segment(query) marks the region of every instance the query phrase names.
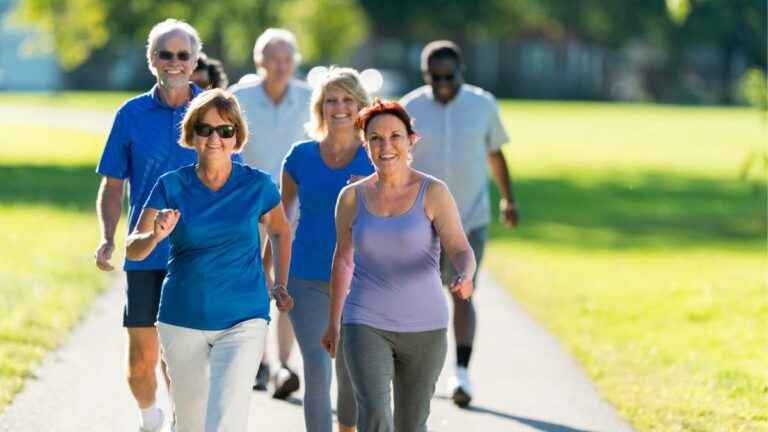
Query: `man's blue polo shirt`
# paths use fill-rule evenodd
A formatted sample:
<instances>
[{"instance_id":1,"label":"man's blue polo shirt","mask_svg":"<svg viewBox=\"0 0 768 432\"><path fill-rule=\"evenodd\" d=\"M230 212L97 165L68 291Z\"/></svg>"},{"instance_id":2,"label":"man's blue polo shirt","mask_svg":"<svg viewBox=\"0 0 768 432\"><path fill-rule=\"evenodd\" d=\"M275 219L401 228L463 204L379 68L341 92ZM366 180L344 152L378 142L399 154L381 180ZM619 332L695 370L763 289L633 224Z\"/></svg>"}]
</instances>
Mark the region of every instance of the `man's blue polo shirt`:
<instances>
[{"instance_id":1,"label":"man's blue polo shirt","mask_svg":"<svg viewBox=\"0 0 768 432\"><path fill-rule=\"evenodd\" d=\"M180 126L189 104L175 108L166 105L159 96L156 84L151 90L129 100L117 111L112 128L96 172L104 176L120 179L128 179L130 188L128 218L128 232L131 233L138 221L141 210L158 178L165 173L196 162L198 157L195 151L181 147L178 143L180 136ZM169 244L167 239L158 245L148 257L141 261L125 260L124 270L166 270L169 253ZM195 85L190 84L194 98L203 91Z\"/></svg>"}]
</instances>

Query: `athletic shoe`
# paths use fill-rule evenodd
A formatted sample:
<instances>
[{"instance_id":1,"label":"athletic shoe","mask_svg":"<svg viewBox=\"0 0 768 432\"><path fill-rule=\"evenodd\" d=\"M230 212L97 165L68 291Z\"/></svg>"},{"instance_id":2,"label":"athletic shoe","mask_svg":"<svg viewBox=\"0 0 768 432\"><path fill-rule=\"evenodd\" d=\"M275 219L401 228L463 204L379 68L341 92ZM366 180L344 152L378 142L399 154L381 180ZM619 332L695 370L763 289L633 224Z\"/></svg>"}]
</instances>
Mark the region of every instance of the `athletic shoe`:
<instances>
[{"instance_id":1,"label":"athletic shoe","mask_svg":"<svg viewBox=\"0 0 768 432\"><path fill-rule=\"evenodd\" d=\"M275 376L275 391L273 395L274 398L283 400L288 398L290 394L298 390L300 386L300 383L298 375L287 367L283 366L277 373Z\"/></svg>"},{"instance_id":2,"label":"athletic shoe","mask_svg":"<svg viewBox=\"0 0 768 432\"><path fill-rule=\"evenodd\" d=\"M269 365L264 363L260 363L255 380L255 383L252 390L259 391L266 391L270 377L270 370Z\"/></svg>"},{"instance_id":3,"label":"athletic shoe","mask_svg":"<svg viewBox=\"0 0 768 432\"><path fill-rule=\"evenodd\" d=\"M140 425L138 430L140 431L138 432L159 432L162 430L164 423L164 412L160 409L158 408L159 413L160 417L160 420L155 428L149 429L151 428L146 428Z\"/></svg>"},{"instance_id":4,"label":"athletic shoe","mask_svg":"<svg viewBox=\"0 0 768 432\"><path fill-rule=\"evenodd\" d=\"M455 375L452 380L452 401L458 406L462 408L468 407L472 399L472 387L469 378L467 367L457 367Z\"/></svg>"}]
</instances>

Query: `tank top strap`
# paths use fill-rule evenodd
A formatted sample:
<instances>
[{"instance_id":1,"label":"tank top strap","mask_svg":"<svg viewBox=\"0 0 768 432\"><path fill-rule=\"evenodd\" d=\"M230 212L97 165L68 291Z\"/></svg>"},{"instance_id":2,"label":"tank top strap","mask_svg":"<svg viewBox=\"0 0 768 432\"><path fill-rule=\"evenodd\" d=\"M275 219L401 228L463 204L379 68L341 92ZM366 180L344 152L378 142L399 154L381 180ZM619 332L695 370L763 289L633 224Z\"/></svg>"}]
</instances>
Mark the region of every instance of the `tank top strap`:
<instances>
[{"instance_id":1,"label":"tank top strap","mask_svg":"<svg viewBox=\"0 0 768 432\"><path fill-rule=\"evenodd\" d=\"M363 203L364 198L363 189L363 185L362 183L355 186L356 213L356 217L360 217L360 215L367 213L367 208L364 202Z\"/></svg>"},{"instance_id":2,"label":"tank top strap","mask_svg":"<svg viewBox=\"0 0 768 432\"><path fill-rule=\"evenodd\" d=\"M416 202L414 207L417 205L423 208L426 191L433 180L433 178L427 175L425 175L421 183L419 191L417 197Z\"/></svg>"}]
</instances>

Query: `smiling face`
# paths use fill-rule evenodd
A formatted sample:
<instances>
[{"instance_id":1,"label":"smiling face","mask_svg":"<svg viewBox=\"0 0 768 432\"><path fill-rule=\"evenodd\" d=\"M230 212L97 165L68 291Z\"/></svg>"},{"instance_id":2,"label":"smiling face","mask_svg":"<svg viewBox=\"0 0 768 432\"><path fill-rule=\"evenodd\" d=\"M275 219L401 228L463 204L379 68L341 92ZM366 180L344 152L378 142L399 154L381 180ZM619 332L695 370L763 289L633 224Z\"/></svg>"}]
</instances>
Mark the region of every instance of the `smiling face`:
<instances>
[{"instance_id":1,"label":"smiling face","mask_svg":"<svg viewBox=\"0 0 768 432\"><path fill-rule=\"evenodd\" d=\"M188 85L190 78L196 66L196 58L193 57L191 42L187 35L179 31L167 35L158 42L157 47L152 56L152 64L156 71L158 83L162 86L168 89L177 89ZM168 55L168 52L172 54L170 59L161 58ZM179 56L188 58L186 60L179 59Z\"/></svg>"},{"instance_id":2,"label":"smiling face","mask_svg":"<svg viewBox=\"0 0 768 432\"><path fill-rule=\"evenodd\" d=\"M414 137L408 135L406 126L401 119L391 114L380 114L373 118L368 124L365 135L366 146L373 164L378 172L406 167L409 163L411 158L411 150L414 143Z\"/></svg>"},{"instance_id":3,"label":"smiling face","mask_svg":"<svg viewBox=\"0 0 768 432\"><path fill-rule=\"evenodd\" d=\"M322 107L324 123L327 131L336 133L341 131L354 129L360 107L351 94L335 86L331 86L326 89Z\"/></svg>"},{"instance_id":4,"label":"smiling face","mask_svg":"<svg viewBox=\"0 0 768 432\"><path fill-rule=\"evenodd\" d=\"M237 136L236 134L227 139L220 136L221 132L213 130L208 137L202 136L196 132L194 135L193 142L194 147L197 152L200 159L229 158L235 150L237 143ZM197 123L202 124L215 128L226 125L234 126L234 123L221 117L216 108L210 108Z\"/></svg>"}]
</instances>

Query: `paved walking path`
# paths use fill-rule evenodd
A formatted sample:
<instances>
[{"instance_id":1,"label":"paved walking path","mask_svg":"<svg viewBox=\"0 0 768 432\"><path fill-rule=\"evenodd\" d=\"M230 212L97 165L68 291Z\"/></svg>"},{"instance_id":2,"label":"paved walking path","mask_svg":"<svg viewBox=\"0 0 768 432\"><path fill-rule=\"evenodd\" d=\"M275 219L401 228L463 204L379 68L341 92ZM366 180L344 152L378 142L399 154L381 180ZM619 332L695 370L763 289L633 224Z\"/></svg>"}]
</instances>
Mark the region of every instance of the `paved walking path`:
<instances>
[{"instance_id":1,"label":"paved walking path","mask_svg":"<svg viewBox=\"0 0 768 432\"><path fill-rule=\"evenodd\" d=\"M588 431L620 432L632 430L597 393L582 369L560 346L556 340L528 317L512 298L487 275L482 274L475 298L479 312L478 336L471 369L475 390L475 398L471 407L465 410L456 408L450 401L445 379L452 371L452 347L433 401L429 427L433 432L512 431L573 432ZM49 354L22 391L0 418L0 431L115 431L137 431L137 412L123 377L124 337L121 321L124 276L119 275L111 289L97 299L90 311L61 348ZM6 121L47 123L55 126L72 127L97 132L107 132L113 115L55 108L0 107L0 114ZM288 402L272 400L265 392L254 393L251 405L251 431L279 430L289 432L304 430L300 393ZM167 395L162 386L157 396L161 406L168 407Z\"/></svg>"},{"instance_id":2,"label":"paved walking path","mask_svg":"<svg viewBox=\"0 0 768 432\"><path fill-rule=\"evenodd\" d=\"M430 431L446 432L497 431L533 431L556 432L597 431L615 432L631 430L599 396L582 370L561 348L556 340L530 319L502 288L498 286L486 275L482 275L476 299L481 319L472 370L476 396L469 410L458 409L450 402L445 384L452 360L449 355L433 404L429 425ZM136 409L123 378L124 340L121 322L122 283L118 280L114 287L98 299L85 319L75 330L63 347L51 353L0 419L0 431L136 431ZM272 400L265 392L255 392L251 405L251 431L280 430L288 432L304 430L300 393L288 402ZM159 394L160 404L167 407L167 397L163 389Z\"/></svg>"}]
</instances>

